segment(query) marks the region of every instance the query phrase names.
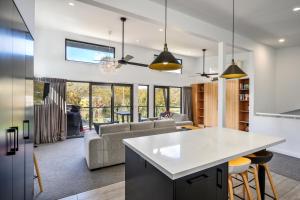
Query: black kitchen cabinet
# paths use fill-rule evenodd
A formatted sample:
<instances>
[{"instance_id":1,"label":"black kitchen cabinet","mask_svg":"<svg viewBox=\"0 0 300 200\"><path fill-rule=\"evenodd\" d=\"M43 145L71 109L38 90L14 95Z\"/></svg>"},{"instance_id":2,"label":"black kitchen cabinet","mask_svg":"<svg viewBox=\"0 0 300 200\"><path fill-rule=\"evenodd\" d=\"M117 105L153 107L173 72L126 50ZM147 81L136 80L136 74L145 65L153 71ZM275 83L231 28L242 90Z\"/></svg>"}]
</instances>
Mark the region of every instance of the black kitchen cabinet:
<instances>
[{"instance_id":1,"label":"black kitchen cabinet","mask_svg":"<svg viewBox=\"0 0 300 200\"><path fill-rule=\"evenodd\" d=\"M168 177L136 153L127 147L126 146L125 177L125 200L167 200L228 200L228 186L227 181L228 177L228 164L226 163L189 175L173 180Z\"/></svg>"},{"instance_id":2,"label":"black kitchen cabinet","mask_svg":"<svg viewBox=\"0 0 300 200\"><path fill-rule=\"evenodd\" d=\"M0 3L0 86L0 175L0 188L1 200L33 199L33 162L32 158L33 150L33 132L32 134L33 121L33 39L24 22L16 6L12 0L1 0Z\"/></svg>"}]
</instances>

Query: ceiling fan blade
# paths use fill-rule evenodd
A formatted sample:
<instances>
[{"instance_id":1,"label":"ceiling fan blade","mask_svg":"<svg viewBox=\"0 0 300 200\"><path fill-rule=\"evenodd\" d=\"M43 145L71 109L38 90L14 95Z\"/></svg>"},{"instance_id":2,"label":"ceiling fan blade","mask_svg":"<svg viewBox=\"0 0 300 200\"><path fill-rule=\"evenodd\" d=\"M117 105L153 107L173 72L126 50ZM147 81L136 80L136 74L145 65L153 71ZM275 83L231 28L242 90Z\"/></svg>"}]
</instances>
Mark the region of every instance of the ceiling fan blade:
<instances>
[{"instance_id":1,"label":"ceiling fan blade","mask_svg":"<svg viewBox=\"0 0 300 200\"><path fill-rule=\"evenodd\" d=\"M121 66L123 65L119 63L116 67L116 69L123 67Z\"/></svg>"},{"instance_id":2,"label":"ceiling fan blade","mask_svg":"<svg viewBox=\"0 0 300 200\"><path fill-rule=\"evenodd\" d=\"M208 73L207 75L211 76L216 75L218 75L218 73Z\"/></svg>"},{"instance_id":3,"label":"ceiling fan blade","mask_svg":"<svg viewBox=\"0 0 300 200\"><path fill-rule=\"evenodd\" d=\"M139 63L131 62L127 62L127 64L138 66L144 67L148 67L148 65L146 64Z\"/></svg>"},{"instance_id":4,"label":"ceiling fan blade","mask_svg":"<svg viewBox=\"0 0 300 200\"><path fill-rule=\"evenodd\" d=\"M130 55L126 55L124 59L124 60L128 62L130 60L134 58L134 57Z\"/></svg>"}]
</instances>

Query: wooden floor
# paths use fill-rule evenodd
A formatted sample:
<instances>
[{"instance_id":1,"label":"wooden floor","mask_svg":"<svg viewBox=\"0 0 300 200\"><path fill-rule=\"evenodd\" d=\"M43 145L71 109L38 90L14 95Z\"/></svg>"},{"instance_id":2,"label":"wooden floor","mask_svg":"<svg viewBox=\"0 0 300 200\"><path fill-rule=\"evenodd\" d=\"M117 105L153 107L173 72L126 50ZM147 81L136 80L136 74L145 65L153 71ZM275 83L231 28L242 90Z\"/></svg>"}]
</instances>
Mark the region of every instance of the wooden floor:
<instances>
[{"instance_id":1,"label":"wooden floor","mask_svg":"<svg viewBox=\"0 0 300 200\"><path fill-rule=\"evenodd\" d=\"M62 200L125 200L125 184L124 182L120 182L115 184L89 191L68 197L61 199ZM288 178L274 173L271 174L273 174L273 178L277 188L280 198L280 200L300 200L300 182ZM272 195L270 187L267 180L266 181L266 192ZM235 193L241 195L242 193L242 188L240 187L235 189ZM253 189L252 192L255 200L256 198L255 192ZM266 200L270 200L272 199L266 196ZM237 184L236 180L233 184ZM236 197L235 199L240 199ZM253 185L255 184L250 184Z\"/></svg>"}]
</instances>

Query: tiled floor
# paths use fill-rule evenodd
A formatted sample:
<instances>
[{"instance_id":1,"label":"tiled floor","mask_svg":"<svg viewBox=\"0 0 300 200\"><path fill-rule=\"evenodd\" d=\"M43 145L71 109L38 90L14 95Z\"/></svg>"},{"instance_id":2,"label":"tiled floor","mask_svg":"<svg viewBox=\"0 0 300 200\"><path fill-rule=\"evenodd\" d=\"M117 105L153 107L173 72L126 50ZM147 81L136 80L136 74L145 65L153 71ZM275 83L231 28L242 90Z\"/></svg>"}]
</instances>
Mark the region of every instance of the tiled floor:
<instances>
[{"instance_id":1,"label":"tiled floor","mask_svg":"<svg viewBox=\"0 0 300 200\"><path fill-rule=\"evenodd\" d=\"M104 187L82 193L65 198L61 199L62 200L124 200L125 198L125 184L124 182L120 182L115 184L114 184ZM273 178L277 188L279 194L280 200L300 200L300 182L296 181L280 175L273 173ZM269 186L267 179L266 181L266 192L269 194L273 194L271 193L270 184ZM242 187L235 189L235 193L241 195L242 193ZM253 189L252 192L255 200L256 198L255 192ZM266 200L270 200L272 199L266 196ZM254 183L251 184L254 185Z\"/></svg>"}]
</instances>

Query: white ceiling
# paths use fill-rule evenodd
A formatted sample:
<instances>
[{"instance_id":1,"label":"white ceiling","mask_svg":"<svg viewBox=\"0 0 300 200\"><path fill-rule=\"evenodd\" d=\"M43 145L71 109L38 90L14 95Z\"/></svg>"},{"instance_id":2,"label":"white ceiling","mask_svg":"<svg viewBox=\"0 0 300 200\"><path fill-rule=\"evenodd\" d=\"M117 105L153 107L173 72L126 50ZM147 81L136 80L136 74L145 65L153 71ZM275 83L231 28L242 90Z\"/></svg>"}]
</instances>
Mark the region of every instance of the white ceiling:
<instances>
[{"instance_id":1,"label":"white ceiling","mask_svg":"<svg viewBox=\"0 0 300 200\"><path fill-rule=\"evenodd\" d=\"M275 47L282 47L300 45L300 12L296 13L292 11L294 7L300 7L300 0L236 0L236 28L237 32L243 35L265 44ZM169 0L168 4L170 8L177 10L191 16L198 18L202 20L224 28L230 30L232 26L232 0ZM286 42L282 44L277 43L279 38L285 38ZM164 4L164 0L149 0L157 3Z\"/></svg>"},{"instance_id":2,"label":"white ceiling","mask_svg":"<svg viewBox=\"0 0 300 200\"><path fill-rule=\"evenodd\" d=\"M108 31L112 29L112 34L111 39L117 42L121 42L121 23L120 19L121 15L110 11L80 2L72 0L37 0L36 3L36 25L54 29L60 30L103 39L108 39ZM129 44L160 50L162 50L163 46L164 33L158 30L164 27L161 26L130 17L125 24L125 42ZM207 48L208 50L207 55L217 55L217 43L212 41L194 36L178 30L170 29L168 31L168 42L169 50L178 54L196 57L202 56L202 49ZM75 4L75 6L71 6L67 3L71 1Z\"/></svg>"}]
</instances>

